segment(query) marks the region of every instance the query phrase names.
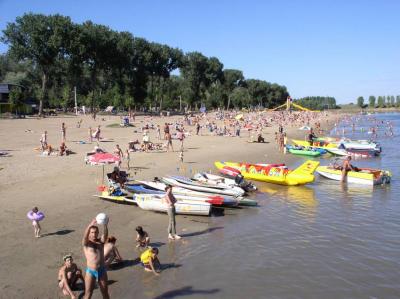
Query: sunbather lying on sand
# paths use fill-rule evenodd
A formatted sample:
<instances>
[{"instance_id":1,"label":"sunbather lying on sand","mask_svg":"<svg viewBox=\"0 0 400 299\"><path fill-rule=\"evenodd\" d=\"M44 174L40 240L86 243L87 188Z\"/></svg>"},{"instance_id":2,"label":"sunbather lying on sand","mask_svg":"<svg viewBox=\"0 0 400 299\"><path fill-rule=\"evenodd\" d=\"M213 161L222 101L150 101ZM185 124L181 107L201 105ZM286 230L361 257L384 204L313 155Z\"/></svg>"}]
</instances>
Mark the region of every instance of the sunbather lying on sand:
<instances>
[{"instance_id":1,"label":"sunbather lying on sand","mask_svg":"<svg viewBox=\"0 0 400 299\"><path fill-rule=\"evenodd\" d=\"M97 144L91 152L87 152L86 155L87 156L88 156L98 153L106 153L106 151L105 151L98 146Z\"/></svg>"},{"instance_id":2,"label":"sunbather lying on sand","mask_svg":"<svg viewBox=\"0 0 400 299\"><path fill-rule=\"evenodd\" d=\"M135 144L139 144L141 143L137 140L135 141L130 141L128 144L128 148L130 152L134 152L138 150L135 148Z\"/></svg>"}]
</instances>

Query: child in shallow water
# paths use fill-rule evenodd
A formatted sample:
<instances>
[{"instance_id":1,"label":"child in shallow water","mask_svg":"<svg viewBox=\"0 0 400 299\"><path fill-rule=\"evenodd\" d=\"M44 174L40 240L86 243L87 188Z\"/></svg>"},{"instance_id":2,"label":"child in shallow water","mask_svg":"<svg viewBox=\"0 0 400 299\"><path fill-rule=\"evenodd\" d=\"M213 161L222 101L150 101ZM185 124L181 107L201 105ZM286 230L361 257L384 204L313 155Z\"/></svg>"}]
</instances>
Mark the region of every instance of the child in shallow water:
<instances>
[{"instance_id":1,"label":"child in shallow water","mask_svg":"<svg viewBox=\"0 0 400 299\"><path fill-rule=\"evenodd\" d=\"M143 247L145 248L149 246L150 240L150 239L146 231L145 232L141 226L139 226L137 227L136 228L137 235L136 240L137 243L136 248Z\"/></svg>"}]
</instances>

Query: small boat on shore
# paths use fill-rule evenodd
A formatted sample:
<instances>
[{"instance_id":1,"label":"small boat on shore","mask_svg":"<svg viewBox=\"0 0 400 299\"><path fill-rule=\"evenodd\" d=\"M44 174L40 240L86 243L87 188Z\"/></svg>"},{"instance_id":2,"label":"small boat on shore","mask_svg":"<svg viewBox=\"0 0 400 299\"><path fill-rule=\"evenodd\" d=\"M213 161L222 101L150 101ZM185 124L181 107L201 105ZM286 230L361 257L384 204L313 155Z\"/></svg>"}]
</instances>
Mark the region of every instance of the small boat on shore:
<instances>
[{"instance_id":1,"label":"small boat on shore","mask_svg":"<svg viewBox=\"0 0 400 299\"><path fill-rule=\"evenodd\" d=\"M209 216L211 211L211 204L206 202L186 200L176 201L175 206L176 214L191 215L205 216ZM138 205L141 209L146 210L166 213L168 208L166 204L163 201L163 196L151 194L134 194L133 197Z\"/></svg>"},{"instance_id":2,"label":"small boat on shore","mask_svg":"<svg viewBox=\"0 0 400 299\"><path fill-rule=\"evenodd\" d=\"M209 193L196 191L174 186L173 191L173 195L184 195L209 199L217 200L222 201L222 206L233 207L238 205L238 198L230 196L217 194L213 193ZM165 193L166 184L162 182L156 181L157 182L149 181L136 181L143 185L147 189L151 189L160 191ZM126 185L126 189L129 185Z\"/></svg>"},{"instance_id":3,"label":"small boat on shore","mask_svg":"<svg viewBox=\"0 0 400 299\"><path fill-rule=\"evenodd\" d=\"M320 162L308 160L296 169L290 170L285 166L276 166L276 164L252 164L248 163L226 162L219 161L215 162L215 166L219 169L222 169L227 166L236 169L247 179L251 179L271 183L283 185L301 185L313 182L315 177L313 173L318 166Z\"/></svg>"},{"instance_id":4,"label":"small boat on shore","mask_svg":"<svg viewBox=\"0 0 400 299\"><path fill-rule=\"evenodd\" d=\"M135 205L136 203L135 199L127 194L119 195L113 195L107 190L103 190L100 195L92 195L94 196L107 201L114 202L122 204L126 204Z\"/></svg>"},{"instance_id":5,"label":"small boat on shore","mask_svg":"<svg viewBox=\"0 0 400 299\"><path fill-rule=\"evenodd\" d=\"M227 178L222 176L216 175L209 173L203 172L199 172L201 173L196 173L192 178L193 180L206 183L210 185L224 186L229 187L239 187L243 189L244 191L248 192L257 190L257 187L253 184L247 181L241 176L236 176L235 179L231 178Z\"/></svg>"},{"instance_id":6,"label":"small boat on shore","mask_svg":"<svg viewBox=\"0 0 400 299\"><path fill-rule=\"evenodd\" d=\"M244 195L244 190L238 187L233 187L227 188L207 185L203 185L186 178L178 176L174 176L172 177L163 177L161 180L165 183L174 186L176 186L196 191L212 193L226 195L238 197Z\"/></svg>"},{"instance_id":7,"label":"small boat on shore","mask_svg":"<svg viewBox=\"0 0 400 299\"><path fill-rule=\"evenodd\" d=\"M216 206L224 206L224 198L221 196L212 196L212 195L205 197L206 196L201 197L193 195L188 195L176 194L174 191L175 195L174 193L175 198L179 201L184 200L190 200L206 202ZM148 187L141 185L143 184L130 184L132 185L128 185L124 188L128 191L137 194L150 194L154 195L165 196L165 191L156 190L152 188L146 188ZM237 204L237 201L228 201L226 206L231 206Z\"/></svg>"},{"instance_id":8,"label":"small boat on shore","mask_svg":"<svg viewBox=\"0 0 400 299\"><path fill-rule=\"evenodd\" d=\"M349 171L347 174L347 182L351 183L374 186L374 185L389 184L391 180L391 173L388 171L376 169L364 168L359 168L358 171ZM340 181L342 176L342 171L331 166L319 166L316 170L317 173L326 178L338 181Z\"/></svg>"}]
</instances>

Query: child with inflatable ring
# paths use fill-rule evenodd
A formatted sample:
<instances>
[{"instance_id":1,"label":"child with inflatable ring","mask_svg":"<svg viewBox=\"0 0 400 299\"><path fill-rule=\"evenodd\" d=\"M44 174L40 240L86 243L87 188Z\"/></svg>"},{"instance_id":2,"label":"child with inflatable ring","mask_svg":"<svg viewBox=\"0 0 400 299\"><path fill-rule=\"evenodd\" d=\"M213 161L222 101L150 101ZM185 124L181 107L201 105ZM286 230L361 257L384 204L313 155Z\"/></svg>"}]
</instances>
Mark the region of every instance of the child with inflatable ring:
<instances>
[{"instance_id":1,"label":"child with inflatable ring","mask_svg":"<svg viewBox=\"0 0 400 299\"><path fill-rule=\"evenodd\" d=\"M27 215L28 219L32 220L32 224L34 228L34 234L36 238L40 238L41 237L40 233L41 229L41 227L39 223L41 221L45 218L45 216L43 212L39 211L37 207L34 207L32 210L27 213Z\"/></svg>"}]
</instances>

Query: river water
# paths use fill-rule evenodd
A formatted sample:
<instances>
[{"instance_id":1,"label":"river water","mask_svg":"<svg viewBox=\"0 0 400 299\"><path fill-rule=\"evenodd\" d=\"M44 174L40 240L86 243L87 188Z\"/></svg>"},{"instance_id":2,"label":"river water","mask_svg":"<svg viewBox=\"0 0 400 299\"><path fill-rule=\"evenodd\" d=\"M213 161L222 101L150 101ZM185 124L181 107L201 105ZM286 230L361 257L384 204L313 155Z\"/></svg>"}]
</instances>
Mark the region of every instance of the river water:
<instances>
[{"instance_id":1,"label":"river water","mask_svg":"<svg viewBox=\"0 0 400 299\"><path fill-rule=\"evenodd\" d=\"M259 207L227 212L225 216L198 220L208 223L209 230L190 238L190 245L176 245L163 247L170 261L181 266L169 269L158 278L145 274L132 289L137 289L138 283L146 290L138 297L129 292L118 297L153 298L360 298L400 298L400 201L398 195L399 189L400 165L400 114L378 114L364 117L356 123L356 133L351 132L352 121L338 125L337 133L347 130L346 136L358 139L366 139L371 136L366 133L373 122L372 118L393 121L395 137L384 136L385 128L379 127L378 139L384 149L380 158L351 161L355 166L366 166L391 170L393 175L392 184L373 188L354 185L342 185L338 182L318 177L314 183L303 187L286 187L269 184L257 183L260 191L256 196L260 203ZM331 160L322 157L320 165L327 165ZM304 161L299 157L298 165Z\"/></svg>"}]
</instances>

